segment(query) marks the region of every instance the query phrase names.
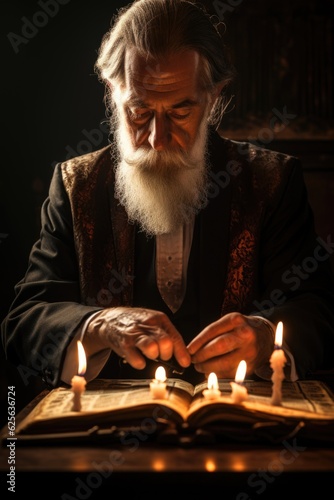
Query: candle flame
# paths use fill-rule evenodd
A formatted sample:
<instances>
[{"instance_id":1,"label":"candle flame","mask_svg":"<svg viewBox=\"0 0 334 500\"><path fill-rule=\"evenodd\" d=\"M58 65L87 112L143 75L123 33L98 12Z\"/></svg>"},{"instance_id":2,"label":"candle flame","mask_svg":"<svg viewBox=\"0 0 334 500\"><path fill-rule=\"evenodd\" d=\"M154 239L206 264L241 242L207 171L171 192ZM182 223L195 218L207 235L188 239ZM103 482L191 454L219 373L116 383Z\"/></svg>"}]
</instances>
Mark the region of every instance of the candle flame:
<instances>
[{"instance_id":1,"label":"candle flame","mask_svg":"<svg viewBox=\"0 0 334 500\"><path fill-rule=\"evenodd\" d=\"M78 353L78 375L82 376L85 374L87 365L86 356L84 348L81 341L79 340L77 341Z\"/></svg>"},{"instance_id":2,"label":"candle flame","mask_svg":"<svg viewBox=\"0 0 334 500\"><path fill-rule=\"evenodd\" d=\"M283 324L281 320L277 325L275 336L275 345L280 347L282 346L283 336Z\"/></svg>"},{"instance_id":3,"label":"candle flame","mask_svg":"<svg viewBox=\"0 0 334 500\"><path fill-rule=\"evenodd\" d=\"M218 384L218 380L216 374L213 372L209 374L208 379L208 389L217 389L219 388Z\"/></svg>"},{"instance_id":4,"label":"candle flame","mask_svg":"<svg viewBox=\"0 0 334 500\"><path fill-rule=\"evenodd\" d=\"M245 360L241 360L239 364L236 373L235 378L235 382L240 383L242 383L244 380L246 373L247 369L247 365Z\"/></svg>"},{"instance_id":5,"label":"candle flame","mask_svg":"<svg viewBox=\"0 0 334 500\"><path fill-rule=\"evenodd\" d=\"M164 367L163 366L159 366L156 370L155 375L155 379L160 382L164 382L166 379L166 372Z\"/></svg>"}]
</instances>

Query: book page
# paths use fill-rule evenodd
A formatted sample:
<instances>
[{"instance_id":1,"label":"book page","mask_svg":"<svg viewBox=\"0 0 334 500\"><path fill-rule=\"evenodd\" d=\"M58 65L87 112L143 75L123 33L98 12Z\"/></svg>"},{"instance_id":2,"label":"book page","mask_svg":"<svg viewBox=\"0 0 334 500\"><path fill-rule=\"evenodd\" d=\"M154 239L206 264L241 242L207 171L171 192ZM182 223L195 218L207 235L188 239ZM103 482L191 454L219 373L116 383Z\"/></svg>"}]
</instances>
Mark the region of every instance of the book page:
<instances>
[{"instance_id":1,"label":"book page","mask_svg":"<svg viewBox=\"0 0 334 500\"><path fill-rule=\"evenodd\" d=\"M181 415L181 420L185 419L194 390L192 385L182 380L172 379L167 379L167 398L162 400L156 400L152 398L149 387L151 380L141 379L120 380L116 379L96 379L88 384L81 396L81 408L80 412L72 410L73 398L72 388L59 387L47 394L17 428L18 433L33 423L70 419L89 420L90 415L104 415L111 414L121 413L124 417L133 415L135 417L140 408L152 406L152 412L155 408L156 415L158 415L158 406L164 406ZM96 423L100 419L96 416Z\"/></svg>"},{"instance_id":2,"label":"book page","mask_svg":"<svg viewBox=\"0 0 334 500\"><path fill-rule=\"evenodd\" d=\"M248 399L239 405L235 405L231 399L231 389L230 382L219 380L219 387L221 391L221 396L218 400L211 402L206 401L201 394L205 388L205 384L198 385L195 389L195 395L192 402L189 414L193 414L197 412L203 415L206 410L204 406L215 405L216 412L218 404L225 405L229 405L222 412L233 414L238 420L238 414L243 418L242 413L248 411L254 414L267 414L273 417L292 418L300 418L314 420L334 420L334 400L332 392L321 382L312 380L293 382L283 382L282 387L282 405L278 406L271 405L272 384L267 381L245 381L243 385L247 388L248 394ZM234 407L239 406L238 412Z\"/></svg>"},{"instance_id":3,"label":"book page","mask_svg":"<svg viewBox=\"0 0 334 500\"><path fill-rule=\"evenodd\" d=\"M61 387L51 391L17 427L17 434L34 428L36 432L65 432L66 429L87 428L91 425L119 425L123 422L147 418L157 419L180 424L190 416L193 424L200 425L208 421L229 419L236 422L247 421L257 422L268 418L275 420L294 418L322 421L329 420L334 421L334 404L333 395L325 385L317 381L283 382L283 400L281 406L274 406L270 403L272 386L269 381L244 381L248 391L248 399L240 404L234 404L231 399L231 387L229 381L219 380L221 395L218 401L207 401L203 396L203 390L207 388L207 384L203 383L194 387L189 383L179 379L167 379L167 398L154 400L150 393L150 380L142 379L134 380L98 379L89 383L81 397L81 411L72 411L73 391L69 388Z\"/></svg>"},{"instance_id":4,"label":"book page","mask_svg":"<svg viewBox=\"0 0 334 500\"><path fill-rule=\"evenodd\" d=\"M334 418L334 402L332 393L327 389L325 385L318 381L314 380L305 380L307 381L287 382L283 382L282 387L282 407L297 410L303 412L309 412ZM262 381L245 384L248 390L250 401L267 404L271 397L271 385Z\"/></svg>"}]
</instances>

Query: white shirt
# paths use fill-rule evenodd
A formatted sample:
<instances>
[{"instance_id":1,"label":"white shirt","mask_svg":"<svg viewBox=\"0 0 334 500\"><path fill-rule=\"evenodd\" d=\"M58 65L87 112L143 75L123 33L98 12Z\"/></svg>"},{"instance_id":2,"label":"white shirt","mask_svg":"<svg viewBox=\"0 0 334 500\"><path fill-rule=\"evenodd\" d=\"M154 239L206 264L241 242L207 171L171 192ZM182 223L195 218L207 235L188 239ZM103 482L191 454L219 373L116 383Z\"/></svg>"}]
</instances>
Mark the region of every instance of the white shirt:
<instances>
[{"instance_id":1,"label":"white shirt","mask_svg":"<svg viewBox=\"0 0 334 500\"><path fill-rule=\"evenodd\" d=\"M181 226L171 233L156 236L156 272L157 286L164 301L174 314L180 307L183 301L185 295L188 263L192 243L194 223L194 218L189 224Z\"/></svg>"}]
</instances>

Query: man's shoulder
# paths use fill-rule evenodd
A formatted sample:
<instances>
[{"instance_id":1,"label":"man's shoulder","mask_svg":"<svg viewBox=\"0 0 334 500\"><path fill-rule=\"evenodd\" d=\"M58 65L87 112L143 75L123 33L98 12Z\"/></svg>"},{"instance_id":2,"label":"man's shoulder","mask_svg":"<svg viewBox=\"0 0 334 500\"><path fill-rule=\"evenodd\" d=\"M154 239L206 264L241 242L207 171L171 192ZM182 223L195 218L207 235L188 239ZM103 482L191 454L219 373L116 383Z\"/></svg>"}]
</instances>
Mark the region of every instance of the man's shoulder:
<instances>
[{"instance_id":1,"label":"man's shoulder","mask_svg":"<svg viewBox=\"0 0 334 500\"><path fill-rule=\"evenodd\" d=\"M213 142L213 147L224 150L227 157L228 158L236 159L242 163L246 163L256 168L266 167L264 168L268 169L273 166L282 165L296 161L297 157L282 152L276 151L274 147L270 148L267 144L262 145L255 142L251 142L251 140L237 140L226 137L223 132L218 131Z\"/></svg>"},{"instance_id":2,"label":"man's shoulder","mask_svg":"<svg viewBox=\"0 0 334 500\"><path fill-rule=\"evenodd\" d=\"M230 184L236 187L235 192L239 192L245 197L252 196L269 199L282 191L291 177L297 178L301 178L302 168L301 163L297 157L254 144L249 141L240 141L227 138L218 132L211 143L214 175L219 175L223 171L225 175L230 174L229 177Z\"/></svg>"},{"instance_id":3,"label":"man's shoulder","mask_svg":"<svg viewBox=\"0 0 334 500\"><path fill-rule=\"evenodd\" d=\"M83 178L90 176L93 170L105 167L109 169L111 164L111 145L107 145L107 146L91 152L75 157L69 159L65 161L60 163L60 167L63 173L62 174L79 176Z\"/></svg>"},{"instance_id":4,"label":"man's shoulder","mask_svg":"<svg viewBox=\"0 0 334 500\"><path fill-rule=\"evenodd\" d=\"M216 172L222 170L237 172L236 181L239 183L243 182L251 184L255 187L267 186L271 185L276 187L283 182L287 181L294 172L302 170L301 162L297 157L258 145L254 144L249 141L243 141L231 139L224 136L220 133L217 133L211 144L212 150L213 168Z\"/></svg>"},{"instance_id":5,"label":"man's shoulder","mask_svg":"<svg viewBox=\"0 0 334 500\"><path fill-rule=\"evenodd\" d=\"M55 174L60 176L65 187L68 192L72 191L76 189L83 190L87 189L89 191L98 185L104 185L113 175L111 145L109 145L94 151L72 158L60 163L56 167L56 169L60 169Z\"/></svg>"}]
</instances>

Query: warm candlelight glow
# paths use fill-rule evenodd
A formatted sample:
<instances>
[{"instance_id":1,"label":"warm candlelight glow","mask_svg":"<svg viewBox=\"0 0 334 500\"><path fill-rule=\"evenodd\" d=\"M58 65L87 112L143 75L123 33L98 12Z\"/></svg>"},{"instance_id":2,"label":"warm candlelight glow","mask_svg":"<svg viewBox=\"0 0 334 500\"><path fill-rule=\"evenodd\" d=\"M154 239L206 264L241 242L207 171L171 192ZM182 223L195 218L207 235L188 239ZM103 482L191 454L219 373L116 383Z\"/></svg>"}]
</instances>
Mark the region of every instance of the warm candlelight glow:
<instances>
[{"instance_id":1,"label":"warm candlelight glow","mask_svg":"<svg viewBox=\"0 0 334 500\"><path fill-rule=\"evenodd\" d=\"M150 392L153 399L165 399L167 396L167 385L165 381L166 381L166 372L164 367L163 366L159 366L156 370L155 375L155 379L153 379L150 383Z\"/></svg>"},{"instance_id":2,"label":"warm candlelight glow","mask_svg":"<svg viewBox=\"0 0 334 500\"><path fill-rule=\"evenodd\" d=\"M215 472L217 469L217 465L214 460L209 458L210 459L207 459L205 463L205 467L206 471L211 472Z\"/></svg>"},{"instance_id":3,"label":"warm candlelight glow","mask_svg":"<svg viewBox=\"0 0 334 500\"><path fill-rule=\"evenodd\" d=\"M77 341L78 355L78 375L84 375L86 371L87 365L86 356L84 348L81 341L79 340Z\"/></svg>"},{"instance_id":4,"label":"warm candlelight glow","mask_svg":"<svg viewBox=\"0 0 334 500\"><path fill-rule=\"evenodd\" d=\"M234 403L238 404L244 401L248 398L248 392L245 386L242 385L247 371L247 365L245 360L241 360L239 364L236 373L235 377L235 381L230 383L232 390L231 398Z\"/></svg>"},{"instance_id":5,"label":"warm candlelight glow","mask_svg":"<svg viewBox=\"0 0 334 500\"><path fill-rule=\"evenodd\" d=\"M156 370L155 375L155 379L160 382L165 382L166 378L166 372L164 367L163 366L159 366Z\"/></svg>"},{"instance_id":6,"label":"warm candlelight glow","mask_svg":"<svg viewBox=\"0 0 334 500\"><path fill-rule=\"evenodd\" d=\"M78 355L78 375L73 376L71 383L73 394L73 398L72 411L81 411L81 395L85 390L86 385L86 381L84 377L86 370L87 365L86 356L83 345L82 345L81 341L77 341Z\"/></svg>"},{"instance_id":7,"label":"warm candlelight glow","mask_svg":"<svg viewBox=\"0 0 334 500\"><path fill-rule=\"evenodd\" d=\"M213 372L209 374L208 379L208 389L217 389L219 388L218 384L218 380L216 374Z\"/></svg>"},{"instance_id":8,"label":"warm candlelight glow","mask_svg":"<svg viewBox=\"0 0 334 500\"><path fill-rule=\"evenodd\" d=\"M275 338L275 345L281 347L283 342L283 324L281 320L277 325L276 329Z\"/></svg>"},{"instance_id":9,"label":"warm candlelight glow","mask_svg":"<svg viewBox=\"0 0 334 500\"><path fill-rule=\"evenodd\" d=\"M203 394L205 398L210 400L217 399L221 396L221 392L219 388L218 380L216 374L213 372L211 372L208 377L207 387L209 387L207 389L203 391Z\"/></svg>"},{"instance_id":10,"label":"warm candlelight glow","mask_svg":"<svg viewBox=\"0 0 334 500\"><path fill-rule=\"evenodd\" d=\"M166 469L166 464L163 458L154 458L152 465L153 470L158 472L163 471Z\"/></svg>"},{"instance_id":11,"label":"warm candlelight glow","mask_svg":"<svg viewBox=\"0 0 334 500\"><path fill-rule=\"evenodd\" d=\"M235 378L235 382L240 383L242 383L244 380L246 373L247 369L247 365L245 360L241 360L239 364L236 373Z\"/></svg>"},{"instance_id":12,"label":"warm candlelight glow","mask_svg":"<svg viewBox=\"0 0 334 500\"><path fill-rule=\"evenodd\" d=\"M274 350L271 356L270 361L270 365L273 371L272 377L271 378L273 383L272 390L271 404L273 405L280 406L282 403L282 382L285 378L284 371L284 367L287 360L285 356L284 352L282 348L283 338L283 323L280 321L277 325L276 329L275 338L275 343Z\"/></svg>"}]
</instances>

